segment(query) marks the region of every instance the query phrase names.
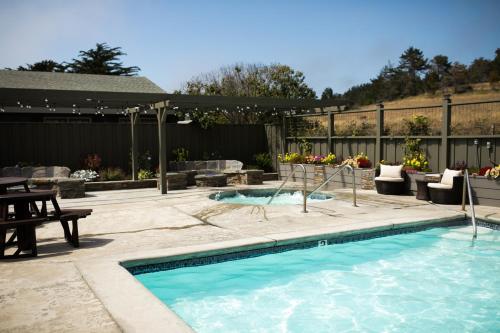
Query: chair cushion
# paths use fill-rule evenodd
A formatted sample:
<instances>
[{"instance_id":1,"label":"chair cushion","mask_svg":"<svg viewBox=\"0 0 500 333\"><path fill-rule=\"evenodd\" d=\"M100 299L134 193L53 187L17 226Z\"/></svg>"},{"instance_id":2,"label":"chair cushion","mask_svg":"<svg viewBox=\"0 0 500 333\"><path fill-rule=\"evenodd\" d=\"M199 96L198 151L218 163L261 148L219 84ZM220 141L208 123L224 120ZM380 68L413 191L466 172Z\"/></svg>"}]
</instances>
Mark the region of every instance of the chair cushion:
<instances>
[{"instance_id":1,"label":"chair cushion","mask_svg":"<svg viewBox=\"0 0 500 333\"><path fill-rule=\"evenodd\" d=\"M375 181L395 182L404 182L404 179L400 177L399 178L393 177L386 177L378 176L380 177L375 177Z\"/></svg>"},{"instance_id":2,"label":"chair cushion","mask_svg":"<svg viewBox=\"0 0 500 333\"><path fill-rule=\"evenodd\" d=\"M443 184L449 185L453 185L453 177L460 176L462 175L462 171L460 170L455 170L445 169L443 176L440 183Z\"/></svg>"},{"instance_id":3,"label":"chair cushion","mask_svg":"<svg viewBox=\"0 0 500 333\"><path fill-rule=\"evenodd\" d=\"M380 165L380 177L400 178L401 178L401 173L403 166L404 165L398 165L394 166L388 165L382 165L384 164Z\"/></svg>"},{"instance_id":4,"label":"chair cushion","mask_svg":"<svg viewBox=\"0 0 500 333\"><path fill-rule=\"evenodd\" d=\"M446 184L440 183L428 183L428 187L430 188L443 189L447 189L451 190L453 187L453 185Z\"/></svg>"}]
</instances>

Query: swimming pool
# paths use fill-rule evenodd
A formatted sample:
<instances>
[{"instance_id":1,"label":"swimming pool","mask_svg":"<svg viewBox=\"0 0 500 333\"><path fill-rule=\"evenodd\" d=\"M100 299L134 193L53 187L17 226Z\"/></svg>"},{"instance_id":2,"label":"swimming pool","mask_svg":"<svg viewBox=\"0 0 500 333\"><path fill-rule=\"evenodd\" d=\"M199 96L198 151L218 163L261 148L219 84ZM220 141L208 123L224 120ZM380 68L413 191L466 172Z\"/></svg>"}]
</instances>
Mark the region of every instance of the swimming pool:
<instances>
[{"instance_id":1,"label":"swimming pool","mask_svg":"<svg viewBox=\"0 0 500 333\"><path fill-rule=\"evenodd\" d=\"M137 279L198 332L378 332L387 331L412 332L495 332L500 326L500 232L479 227L478 241L471 245L471 227L463 227L437 228L411 233L340 244L293 250L207 265L174 269L134 275Z\"/></svg>"},{"instance_id":2,"label":"swimming pool","mask_svg":"<svg viewBox=\"0 0 500 333\"><path fill-rule=\"evenodd\" d=\"M267 205L269 200L277 190L272 188L270 189L252 189L236 190L214 193L209 196L210 199L227 203L254 205ZM278 194L272 202L271 205L278 205L303 204L303 195L302 191L296 190L288 190L284 189ZM307 198L307 202L312 203L333 199L332 195L321 193L315 193Z\"/></svg>"}]
</instances>

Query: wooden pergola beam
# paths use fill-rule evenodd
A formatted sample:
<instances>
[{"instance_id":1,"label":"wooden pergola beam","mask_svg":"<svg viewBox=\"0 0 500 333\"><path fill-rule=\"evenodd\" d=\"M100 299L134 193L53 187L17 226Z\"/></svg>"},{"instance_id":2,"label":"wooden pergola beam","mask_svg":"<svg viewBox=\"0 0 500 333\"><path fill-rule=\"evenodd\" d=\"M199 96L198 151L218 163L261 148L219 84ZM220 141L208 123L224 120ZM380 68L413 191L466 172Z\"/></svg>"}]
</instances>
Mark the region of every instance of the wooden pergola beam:
<instances>
[{"instance_id":1,"label":"wooden pergola beam","mask_svg":"<svg viewBox=\"0 0 500 333\"><path fill-rule=\"evenodd\" d=\"M151 106L156 109L167 107L183 109L208 108L218 108L220 109L242 107L240 108L252 107L248 110L251 111L260 108L272 108L276 110L281 110L317 108L322 108L349 104L345 100L328 100L306 99L292 99L278 98L256 97L243 97L221 96L180 95L167 94L167 100L155 103Z\"/></svg>"}]
</instances>

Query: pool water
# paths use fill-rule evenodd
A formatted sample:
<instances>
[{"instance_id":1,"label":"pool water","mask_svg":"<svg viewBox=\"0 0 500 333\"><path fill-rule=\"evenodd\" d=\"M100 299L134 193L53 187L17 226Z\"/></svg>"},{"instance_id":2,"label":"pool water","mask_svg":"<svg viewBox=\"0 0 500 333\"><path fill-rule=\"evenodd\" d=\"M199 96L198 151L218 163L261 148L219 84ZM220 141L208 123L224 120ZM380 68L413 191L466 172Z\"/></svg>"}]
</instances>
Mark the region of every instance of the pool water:
<instances>
[{"instance_id":1,"label":"pool water","mask_svg":"<svg viewBox=\"0 0 500 333\"><path fill-rule=\"evenodd\" d=\"M500 232L478 227L478 239L472 247L470 226L450 228L437 228L415 233L285 252L203 266L183 268L137 275L135 277L198 332L433 332L500 332Z\"/></svg>"},{"instance_id":2,"label":"pool water","mask_svg":"<svg viewBox=\"0 0 500 333\"><path fill-rule=\"evenodd\" d=\"M259 190L250 190L230 191L212 194L209 198L226 203L254 205L267 205L269 201L277 190L275 189ZM271 203L271 205L284 205L303 204L303 191L284 190L275 197ZM320 202L332 199L333 196L321 193L314 193L308 197L307 202L310 203Z\"/></svg>"}]
</instances>

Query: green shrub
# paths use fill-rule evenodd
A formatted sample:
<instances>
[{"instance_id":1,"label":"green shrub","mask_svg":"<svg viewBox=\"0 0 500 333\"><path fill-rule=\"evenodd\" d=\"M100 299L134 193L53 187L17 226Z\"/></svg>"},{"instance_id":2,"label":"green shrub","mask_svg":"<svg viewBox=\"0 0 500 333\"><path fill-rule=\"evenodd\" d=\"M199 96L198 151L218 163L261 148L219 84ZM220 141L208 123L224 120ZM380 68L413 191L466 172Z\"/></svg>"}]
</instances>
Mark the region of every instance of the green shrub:
<instances>
[{"instance_id":1,"label":"green shrub","mask_svg":"<svg viewBox=\"0 0 500 333\"><path fill-rule=\"evenodd\" d=\"M273 167L272 159L269 153L259 153L254 156L255 162L258 167L258 169L262 169L266 172L268 172L272 171Z\"/></svg>"},{"instance_id":2,"label":"green shrub","mask_svg":"<svg viewBox=\"0 0 500 333\"><path fill-rule=\"evenodd\" d=\"M189 155L189 151L186 149L182 147L180 147L178 148L173 150L172 153L174 156L175 161L180 162L189 160L188 159Z\"/></svg>"},{"instance_id":3,"label":"green shrub","mask_svg":"<svg viewBox=\"0 0 500 333\"><path fill-rule=\"evenodd\" d=\"M153 172L149 170L144 169L140 169L138 173L138 179L141 180L150 179L155 178L155 176Z\"/></svg>"},{"instance_id":4,"label":"green shrub","mask_svg":"<svg viewBox=\"0 0 500 333\"><path fill-rule=\"evenodd\" d=\"M100 170L99 172L100 180L105 181L115 181L122 180L126 179L126 176L124 172L121 168L117 168L109 167L108 168Z\"/></svg>"},{"instance_id":5,"label":"green shrub","mask_svg":"<svg viewBox=\"0 0 500 333\"><path fill-rule=\"evenodd\" d=\"M405 128L405 134L411 136L423 135L426 136L431 134L431 130L429 121L428 117L421 115L416 115L409 120L407 119L403 119Z\"/></svg>"}]
</instances>

